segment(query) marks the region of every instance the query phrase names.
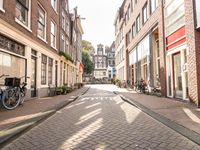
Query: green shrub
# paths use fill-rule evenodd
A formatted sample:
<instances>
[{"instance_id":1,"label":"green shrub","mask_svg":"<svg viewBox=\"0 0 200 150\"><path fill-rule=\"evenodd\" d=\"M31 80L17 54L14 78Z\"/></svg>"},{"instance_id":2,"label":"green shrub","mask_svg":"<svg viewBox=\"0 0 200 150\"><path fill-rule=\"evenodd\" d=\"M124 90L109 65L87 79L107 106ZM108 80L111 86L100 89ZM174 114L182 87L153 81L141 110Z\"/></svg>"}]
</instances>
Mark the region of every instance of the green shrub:
<instances>
[{"instance_id":1,"label":"green shrub","mask_svg":"<svg viewBox=\"0 0 200 150\"><path fill-rule=\"evenodd\" d=\"M73 63L74 62L71 56L68 54L61 51L58 53L63 56L63 58L64 56L66 60L68 60Z\"/></svg>"}]
</instances>

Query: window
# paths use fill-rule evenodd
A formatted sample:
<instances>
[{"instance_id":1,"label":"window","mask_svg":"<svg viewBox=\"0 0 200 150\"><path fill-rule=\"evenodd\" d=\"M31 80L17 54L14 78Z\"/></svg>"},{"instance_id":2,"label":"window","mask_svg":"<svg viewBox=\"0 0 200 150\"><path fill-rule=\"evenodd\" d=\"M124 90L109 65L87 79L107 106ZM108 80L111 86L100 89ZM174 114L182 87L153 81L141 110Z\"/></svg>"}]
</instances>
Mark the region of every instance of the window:
<instances>
[{"instance_id":1,"label":"window","mask_svg":"<svg viewBox=\"0 0 200 150\"><path fill-rule=\"evenodd\" d=\"M47 56L42 54L42 60L41 73L41 84L44 85L46 84L46 80L47 72L46 73L47 69Z\"/></svg>"},{"instance_id":2,"label":"window","mask_svg":"<svg viewBox=\"0 0 200 150\"><path fill-rule=\"evenodd\" d=\"M131 42L132 38L132 33L130 28L128 35L129 33L129 44Z\"/></svg>"},{"instance_id":3,"label":"window","mask_svg":"<svg viewBox=\"0 0 200 150\"><path fill-rule=\"evenodd\" d=\"M15 15L18 20L23 24L26 26L30 25L29 24L28 20L29 10L29 0L17 0L16 2L16 6Z\"/></svg>"},{"instance_id":4,"label":"window","mask_svg":"<svg viewBox=\"0 0 200 150\"><path fill-rule=\"evenodd\" d=\"M45 12L39 5L38 8L38 31L37 32L39 37L43 39L46 39L46 23Z\"/></svg>"},{"instance_id":5,"label":"window","mask_svg":"<svg viewBox=\"0 0 200 150\"><path fill-rule=\"evenodd\" d=\"M178 1L172 1L169 3L168 4L165 8L165 29L166 27L165 31L167 36L169 35L184 25L185 25L185 18L184 14L185 14L184 4L184 0L180 0Z\"/></svg>"},{"instance_id":6,"label":"window","mask_svg":"<svg viewBox=\"0 0 200 150\"><path fill-rule=\"evenodd\" d=\"M69 21L66 17L66 32L69 37L69 28L70 30L69 25Z\"/></svg>"},{"instance_id":7,"label":"window","mask_svg":"<svg viewBox=\"0 0 200 150\"><path fill-rule=\"evenodd\" d=\"M69 47L68 40L66 40L65 52L68 54L69 54Z\"/></svg>"},{"instance_id":8,"label":"window","mask_svg":"<svg viewBox=\"0 0 200 150\"><path fill-rule=\"evenodd\" d=\"M129 4L128 11L128 21L130 19L131 15L131 9Z\"/></svg>"},{"instance_id":9,"label":"window","mask_svg":"<svg viewBox=\"0 0 200 150\"><path fill-rule=\"evenodd\" d=\"M196 27L199 31L200 29L200 1L199 0L195 0L195 6L196 10L195 8L196 22Z\"/></svg>"},{"instance_id":10,"label":"window","mask_svg":"<svg viewBox=\"0 0 200 150\"><path fill-rule=\"evenodd\" d=\"M138 17L136 19L136 33L138 33L141 27L140 26L140 15L138 15Z\"/></svg>"},{"instance_id":11,"label":"window","mask_svg":"<svg viewBox=\"0 0 200 150\"><path fill-rule=\"evenodd\" d=\"M66 63L64 63L63 78L63 85L67 84L66 83Z\"/></svg>"},{"instance_id":12,"label":"window","mask_svg":"<svg viewBox=\"0 0 200 150\"><path fill-rule=\"evenodd\" d=\"M127 24L128 20L128 16L126 12L125 17L125 24Z\"/></svg>"},{"instance_id":13,"label":"window","mask_svg":"<svg viewBox=\"0 0 200 150\"><path fill-rule=\"evenodd\" d=\"M130 41L129 37L129 33L127 33L126 36L126 47L129 45Z\"/></svg>"},{"instance_id":14,"label":"window","mask_svg":"<svg viewBox=\"0 0 200 150\"><path fill-rule=\"evenodd\" d=\"M155 11L158 6L158 0L152 0L150 1L151 3L151 13L153 13Z\"/></svg>"},{"instance_id":15,"label":"window","mask_svg":"<svg viewBox=\"0 0 200 150\"><path fill-rule=\"evenodd\" d=\"M132 38L134 38L136 34L136 30L135 23L133 23L132 28Z\"/></svg>"},{"instance_id":16,"label":"window","mask_svg":"<svg viewBox=\"0 0 200 150\"><path fill-rule=\"evenodd\" d=\"M64 35L62 35L61 40L61 49L63 52L67 52L65 50L65 39Z\"/></svg>"},{"instance_id":17,"label":"window","mask_svg":"<svg viewBox=\"0 0 200 150\"><path fill-rule=\"evenodd\" d=\"M51 4L55 11L57 11L57 0L51 0Z\"/></svg>"},{"instance_id":18,"label":"window","mask_svg":"<svg viewBox=\"0 0 200 150\"><path fill-rule=\"evenodd\" d=\"M142 10L143 14L143 24L147 21L148 17L147 3L146 3L143 8L143 12Z\"/></svg>"},{"instance_id":19,"label":"window","mask_svg":"<svg viewBox=\"0 0 200 150\"><path fill-rule=\"evenodd\" d=\"M61 60L60 65L60 84L62 84L62 70L63 72L62 68L63 70L62 64L63 64Z\"/></svg>"},{"instance_id":20,"label":"window","mask_svg":"<svg viewBox=\"0 0 200 150\"><path fill-rule=\"evenodd\" d=\"M131 0L131 12L133 12L133 0Z\"/></svg>"},{"instance_id":21,"label":"window","mask_svg":"<svg viewBox=\"0 0 200 150\"><path fill-rule=\"evenodd\" d=\"M53 76L53 60L54 59L50 58L48 60L48 84L52 84Z\"/></svg>"},{"instance_id":22,"label":"window","mask_svg":"<svg viewBox=\"0 0 200 150\"><path fill-rule=\"evenodd\" d=\"M63 11L62 14L62 29L65 30L65 16Z\"/></svg>"},{"instance_id":23,"label":"window","mask_svg":"<svg viewBox=\"0 0 200 150\"><path fill-rule=\"evenodd\" d=\"M66 2L65 5L65 9L68 13L68 2Z\"/></svg>"},{"instance_id":24,"label":"window","mask_svg":"<svg viewBox=\"0 0 200 150\"><path fill-rule=\"evenodd\" d=\"M4 12L6 11L3 9L3 0L0 0L0 10Z\"/></svg>"},{"instance_id":25,"label":"window","mask_svg":"<svg viewBox=\"0 0 200 150\"><path fill-rule=\"evenodd\" d=\"M156 70L157 75L157 79L160 80L160 51L159 44L159 40L157 40L156 43L156 49L157 49L156 54L157 68L157 72Z\"/></svg>"},{"instance_id":26,"label":"window","mask_svg":"<svg viewBox=\"0 0 200 150\"><path fill-rule=\"evenodd\" d=\"M51 46L55 48L56 46L56 26L51 20Z\"/></svg>"}]
</instances>

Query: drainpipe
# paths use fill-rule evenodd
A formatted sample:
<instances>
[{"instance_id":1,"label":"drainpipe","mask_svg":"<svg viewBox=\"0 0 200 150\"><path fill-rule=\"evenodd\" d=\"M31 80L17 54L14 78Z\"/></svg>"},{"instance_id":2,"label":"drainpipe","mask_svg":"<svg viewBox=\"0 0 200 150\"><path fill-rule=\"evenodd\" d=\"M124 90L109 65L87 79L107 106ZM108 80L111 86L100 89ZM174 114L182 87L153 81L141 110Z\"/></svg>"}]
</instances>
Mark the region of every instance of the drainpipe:
<instances>
[{"instance_id":1,"label":"drainpipe","mask_svg":"<svg viewBox=\"0 0 200 150\"><path fill-rule=\"evenodd\" d=\"M165 29L164 14L164 0L161 1L162 16L162 27L163 35L162 33L163 39L163 52L164 66L163 66L165 81L164 79L165 82L165 86L164 84L165 91L161 93L166 97L167 95L167 85L166 81L167 83L166 78L166 49L165 34Z\"/></svg>"}]
</instances>

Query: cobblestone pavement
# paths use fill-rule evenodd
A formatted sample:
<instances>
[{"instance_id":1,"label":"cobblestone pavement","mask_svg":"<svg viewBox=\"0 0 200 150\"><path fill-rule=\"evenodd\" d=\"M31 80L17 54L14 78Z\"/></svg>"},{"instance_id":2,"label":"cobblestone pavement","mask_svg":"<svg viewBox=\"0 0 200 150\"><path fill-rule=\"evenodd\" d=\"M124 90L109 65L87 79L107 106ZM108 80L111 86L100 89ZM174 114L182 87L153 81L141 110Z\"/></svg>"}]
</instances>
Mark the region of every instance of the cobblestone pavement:
<instances>
[{"instance_id":1,"label":"cobblestone pavement","mask_svg":"<svg viewBox=\"0 0 200 150\"><path fill-rule=\"evenodd\" d=\"M114 87L106 85L93 85L87 93L75 102L64 108L53 116L20 137L4 148L4 150L14 149L15 150L29 149L36 150L54 150L75 149L79 150L84 149L90 150L95 149L103 150L104 149L114 149L118 150L122 149L139 150L145 149L148 150L199 150L200 147L191 141L169 128L145 114L135 107L125 102L118 96L109 91Z\"/></svg>"}]
</instances>

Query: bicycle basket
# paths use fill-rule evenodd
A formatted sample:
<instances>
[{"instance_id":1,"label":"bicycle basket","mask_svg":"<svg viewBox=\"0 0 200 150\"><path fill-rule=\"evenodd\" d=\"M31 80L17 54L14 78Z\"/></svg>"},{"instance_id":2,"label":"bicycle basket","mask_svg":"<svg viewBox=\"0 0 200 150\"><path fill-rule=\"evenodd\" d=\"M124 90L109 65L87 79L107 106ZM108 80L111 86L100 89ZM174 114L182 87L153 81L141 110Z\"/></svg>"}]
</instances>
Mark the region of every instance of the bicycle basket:
<instances>
[{"instance_id":1,"label":"bicycle basket","mask_svg":"<svg viewBox=\"0 0 200 150\"><path fill-rule=\"evenodd\" d=\"M20 78L19 78L13 77L15 78L5 78L5 86L9 86L18 87L20 86Z\"/></svg>"}]
</instances>

